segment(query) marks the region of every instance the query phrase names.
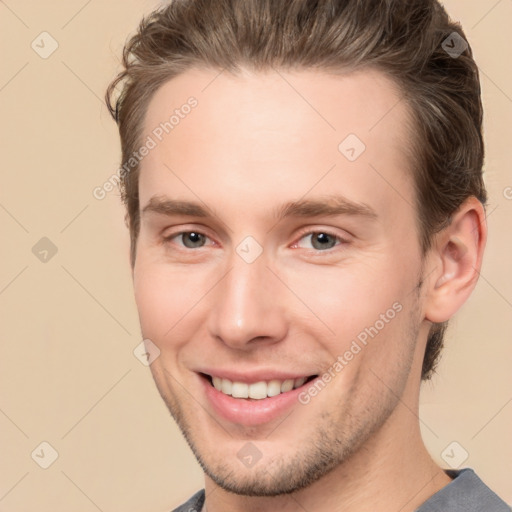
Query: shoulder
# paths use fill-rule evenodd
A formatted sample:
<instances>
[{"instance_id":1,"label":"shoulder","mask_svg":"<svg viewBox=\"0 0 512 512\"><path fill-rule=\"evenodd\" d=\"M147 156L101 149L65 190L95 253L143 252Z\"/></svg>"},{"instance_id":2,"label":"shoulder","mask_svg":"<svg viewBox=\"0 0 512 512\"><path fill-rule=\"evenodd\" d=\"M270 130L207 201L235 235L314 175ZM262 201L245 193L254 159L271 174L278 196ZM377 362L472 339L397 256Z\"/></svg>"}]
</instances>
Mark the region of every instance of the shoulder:
<instances>
[{"instance_id":1,"label":"shoulder","mask_svg":"<svg viewBox=\"0 0 512 512\"><path fill-rule=\"evenodd\" d=\"M446 469L446 473L453 479L452 482L435 494L415 512L511 512L511 508L501 499L477 476L473 470L469 468L456 471Z\"/></svg>"},{"instance_id":2,"label":"shoulder","mask_svg":"<svg viewBox=\"0 0 512 512\"><path fill-rule=\"evenodd\" d=\"M189 500L173 510L172 512L201 512L204 504L205 496L205 492L203 488L201 490L194 494Z\"/></svg>"}]
</instances>

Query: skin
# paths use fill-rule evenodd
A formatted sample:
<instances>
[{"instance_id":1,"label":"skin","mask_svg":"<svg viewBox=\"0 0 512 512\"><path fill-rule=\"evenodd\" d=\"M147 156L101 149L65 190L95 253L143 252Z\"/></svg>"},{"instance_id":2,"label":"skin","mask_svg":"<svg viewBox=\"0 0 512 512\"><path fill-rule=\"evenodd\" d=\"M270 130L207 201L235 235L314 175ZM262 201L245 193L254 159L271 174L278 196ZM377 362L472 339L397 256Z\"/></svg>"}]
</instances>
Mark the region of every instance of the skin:
<instances>
[{"instance_id":1,"label":"skin","mask_svg":"<svg viewBox=\"0 0 512 512\"><path fill-rule=\"evenodd\" d=\"M484 213L479 201L471 197L457 211L450 226L437 235L429 253L422 258L415 218L413 185L407 153L409 134L409 111L392 82L377 71L368 70L336 75L312 71L253 73L246 71L235 77L218 71L192 69L163 85L149 103L143 138L193 95L199 104L142 160L140 182L141 225L133 274L134 288L143 336L158 346L161 355L150 365L157 387L205 471L206 508L209 512L252 511L413 511L451 480L426 452L419 430L418 406L422 361L430 323L448 320L468 298L476 282L486 236ZM205 395L197 370L202 367L248 369L292 369L303 375L322 374L365 328L372 325L397 301L403 308L307 405L296 403L285 415L267 423L251 427L230 422L215 413ZM286 217L278 222L273 213L285 203L307 199L326 203L335 194L372 209L376 216L346 214ZM206 217L158 213L145 208L153 198L197 202L210 212ZM352 163L337 148L349 133L358 135L367 149ZM235 250L246 236L253 236L264 252L249 264ZM262 454L258 463L247 469L236 454L249 440ZM312 233L330 233L328 248L314 243ZM190 247L192 238L179 235L186 231L204 234L197 247Z\"/></svg>"}]
</instances>

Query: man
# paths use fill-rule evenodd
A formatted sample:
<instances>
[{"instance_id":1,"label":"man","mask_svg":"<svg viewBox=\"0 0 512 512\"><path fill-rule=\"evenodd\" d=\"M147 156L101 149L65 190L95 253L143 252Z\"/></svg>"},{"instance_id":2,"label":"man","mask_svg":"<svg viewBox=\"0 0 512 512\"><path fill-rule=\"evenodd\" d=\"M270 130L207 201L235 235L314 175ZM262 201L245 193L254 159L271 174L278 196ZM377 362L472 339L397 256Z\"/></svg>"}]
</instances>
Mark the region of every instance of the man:
<instances>
[{"instance_id":1,"label":"man","mask_svg":"<svg viewBox=\"0 0 512 512\"><path fill-rule=\"evenodd\" d=\"M467 300L476 284L486 239L481 100L477 68L460 26L453 24L437 1L285 0L176 0L146 18L124 50L124 69L107 91L107 101L119 126L123 153L122 188L131 236L131 260L136 301L155 384L205 472L205 488L176 510L243 511L502 511L510 509L469 469L447 472L434 463L421 438L418 417L419 384L431 376L441 349L446 323Z\"/></svg>"}]
</instances>

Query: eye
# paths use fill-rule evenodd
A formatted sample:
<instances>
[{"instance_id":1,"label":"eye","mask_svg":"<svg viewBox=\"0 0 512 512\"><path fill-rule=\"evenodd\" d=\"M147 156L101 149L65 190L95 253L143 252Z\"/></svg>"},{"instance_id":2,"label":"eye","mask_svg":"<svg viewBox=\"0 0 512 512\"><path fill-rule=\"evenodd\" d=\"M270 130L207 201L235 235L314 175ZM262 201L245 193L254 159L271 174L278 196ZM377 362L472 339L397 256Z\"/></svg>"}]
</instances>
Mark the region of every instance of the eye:
<instances>
[{"instance_id":1,"label":"eye","mask_svg":"<svg viewBox=\"0 0 512 512\"><path fill-rule=\"evenodd\" d=\"M301 237L301 238L297 244L297 246L305 248L312 248L316 250L323 251L330 249L344 242L340 237L330 233L322 231L318 231L316 232L311 232ZM309 240L309 247L304 245L303 240Z\"/></svg>"},{"instance_id":2,"label":"eye","mask_svg":"<svg viewBox=\"0 0 512 512\"><path fill-rule=\"evenodd\" d=\"M176 239L180 241L178 244L190 249L199 248L204 246L206 241L208 238L207 236L201 233L194 231L190 231L186 232L175 234L165 238L165 242L170 242Z\"/></svg>"}]
</instances>

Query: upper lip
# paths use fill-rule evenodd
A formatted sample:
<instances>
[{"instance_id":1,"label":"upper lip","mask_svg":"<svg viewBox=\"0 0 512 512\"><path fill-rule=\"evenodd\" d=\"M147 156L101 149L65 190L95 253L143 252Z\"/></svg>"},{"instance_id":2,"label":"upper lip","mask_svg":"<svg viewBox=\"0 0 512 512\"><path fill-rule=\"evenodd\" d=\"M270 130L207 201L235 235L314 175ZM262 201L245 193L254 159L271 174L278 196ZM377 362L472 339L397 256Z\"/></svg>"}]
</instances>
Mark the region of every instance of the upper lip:
<instances>
[{"instance_id":1,"label":"upper lip","mask_svg":"<svg viewBox=\"0 0 512 512\"><path fill-rule=\"evenodd\" d=\"M214 377L224 378L234 382L253 383L258 382L276 380L282 381L290 379L295 379L303 377L307 378L318 374L314 372L306 372L302 373L298 372L287 372L280 370L263 369L259 370L248 370L244 371L228 369L203 368L195 371Z\"/></svg>"}]
</instances>

